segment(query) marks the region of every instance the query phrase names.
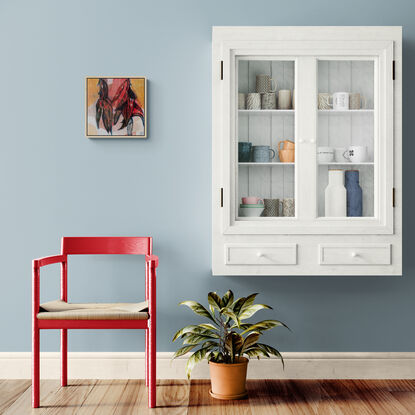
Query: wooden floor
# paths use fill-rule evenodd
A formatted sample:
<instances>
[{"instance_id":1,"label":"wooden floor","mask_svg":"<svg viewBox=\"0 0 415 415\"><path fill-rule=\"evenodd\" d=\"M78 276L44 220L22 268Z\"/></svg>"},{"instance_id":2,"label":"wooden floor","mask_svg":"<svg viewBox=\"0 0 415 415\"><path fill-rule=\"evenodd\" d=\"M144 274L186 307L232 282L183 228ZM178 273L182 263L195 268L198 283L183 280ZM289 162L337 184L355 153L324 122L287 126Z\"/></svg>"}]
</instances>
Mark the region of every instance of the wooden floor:
<instances>
[{"instance_id":1,"label":"wooden floor","mask_svg":"<svg viewBox=\"0 0 415 415\"><path fill-rule=\"evenodd\" d=\"M202 415L206 414L229 415L273 415L278 414L303 415L307 414L326 415L351 415L382 414L393 415L398 414L415 415L415 380L366 380L256 380L248 381L249 399L236 401L223 401L212 399L209 395L210 382L206 380L184 381L162 380L158 382L157 393L158 408L151 410L147 409L147 390L142 380L72 380L69 387L59 388L59 382L50 380L41 381L41 408L32 411L30 404L31 398L31 383L27 380L0 380L0 414L95 414L99 415L112 414L151 414L155 415L176 414Z\"/></svg>"}]
</instances>

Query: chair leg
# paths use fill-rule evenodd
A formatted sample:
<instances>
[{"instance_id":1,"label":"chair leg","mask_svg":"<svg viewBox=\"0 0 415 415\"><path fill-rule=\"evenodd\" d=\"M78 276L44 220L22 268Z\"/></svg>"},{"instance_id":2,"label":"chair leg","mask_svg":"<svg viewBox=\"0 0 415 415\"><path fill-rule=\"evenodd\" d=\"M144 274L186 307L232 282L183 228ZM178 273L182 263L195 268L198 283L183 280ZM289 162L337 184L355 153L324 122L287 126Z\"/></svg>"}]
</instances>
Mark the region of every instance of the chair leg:
<instances>
[{"instance_id":1,"label":"chair leg","mask_svg":"<svg viewBox=\"0 0 415 415\"><path fill-rule=\"evenodd\" d=\"M145 332L145 383L148 388L149 385L149 336L148 329L146 329Z\"/></svg>"},{"instance_id":2,"label":"chair leg","mask_svg":"<svg viewBox=\"0 0 415 415\"><path fill-rule=\"evenodd\" d=\"M40 379L40 343L39 339L40 335L40 331L37 327L32 330L32 408L38 408L39 404L40 384L39 385Z\"/></svg>"},{"instance_id":3,"label":"chair leg","mask_svg":"<svg viewBox=\"0 0 415 415\"><path fill-rule=\"evenodd\" d=\"M62 329L61 332L61 386L63 387L67 386L67 329Z\"/></svg>"},{"instance_id":4,"label":"chair leg","mask_svg":"<svg viewBox=\"0 0 415 415\"><path fill-rule=\"evenodd\" d=\"M148 405L150 409L156 407L156 326L155 321L153 322L150 321L149 336L149 377L148 400Z\"/></svg>"}]
</instances>

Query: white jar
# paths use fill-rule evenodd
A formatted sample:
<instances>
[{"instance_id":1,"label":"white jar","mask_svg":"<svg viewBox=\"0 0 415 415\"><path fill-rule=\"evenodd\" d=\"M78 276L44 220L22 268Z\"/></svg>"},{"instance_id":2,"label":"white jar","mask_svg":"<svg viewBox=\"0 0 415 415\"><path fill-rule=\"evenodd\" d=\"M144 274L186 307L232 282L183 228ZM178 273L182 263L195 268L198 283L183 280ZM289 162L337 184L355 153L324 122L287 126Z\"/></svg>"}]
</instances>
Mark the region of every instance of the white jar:
<instances>
[{"instance_id":1,"label":"white jar","mask_svg":"<svg viewBox=\"0 0 415 415\"><path fill-rule=\"evenodd\" d=\"M331 147L318 147L317 152L317 158L319 163L326 163L333 162L334 158L334 149Z\"/></svg>"},{"instance_id":2,"label":"white jar","mask_svg":"<svg viewBox=\"0 0 415 415\"><path fill-rule=\"evenodd\" d=\"M344 170L329 170L328 173L329 182L325 190L325 217L347 217L347 193L346 189L344 185Z\"/></svg>"}]
</instances>

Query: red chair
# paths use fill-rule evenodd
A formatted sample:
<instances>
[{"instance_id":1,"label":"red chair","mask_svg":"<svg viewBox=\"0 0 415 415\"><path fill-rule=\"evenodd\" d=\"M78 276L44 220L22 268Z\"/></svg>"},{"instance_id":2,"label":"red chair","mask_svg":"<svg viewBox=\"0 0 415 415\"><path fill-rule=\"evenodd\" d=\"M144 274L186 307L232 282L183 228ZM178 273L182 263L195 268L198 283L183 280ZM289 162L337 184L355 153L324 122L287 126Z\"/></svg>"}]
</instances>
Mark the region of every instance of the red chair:
<instances>
[{"instance_id":1,"label":"red chair","mask_svg":"<svg viewBox=\"0 0 415 415\"><path fill-rule=\"evenodd\" d=\"M33 260L32 360L32 408L39 407L40 356L39 341L40 329L61 329L61 386L67 386L67 329L146 329L146 386L149 386L148 404L150 408L156 407L156 269L158 265L158 257L152 254L152 237L63 237L61 255L52 256ZM146 303L133 304L129 303L115 304L72 304L67 302L67 255L83 255L99 254L114 254L145 255L146 260L145 279L145 291ZM40 268L53 263L61 263L61 300L40 305Z\"/></svg>"}]
</instances>

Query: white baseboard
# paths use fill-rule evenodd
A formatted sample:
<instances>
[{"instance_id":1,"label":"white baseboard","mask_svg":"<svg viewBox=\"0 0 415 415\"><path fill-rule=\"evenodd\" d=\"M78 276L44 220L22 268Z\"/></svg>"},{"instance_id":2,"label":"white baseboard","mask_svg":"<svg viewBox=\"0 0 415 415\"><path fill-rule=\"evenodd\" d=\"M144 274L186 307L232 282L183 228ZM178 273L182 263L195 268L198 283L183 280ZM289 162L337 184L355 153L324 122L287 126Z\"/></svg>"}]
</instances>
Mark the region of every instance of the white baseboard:
<instances>
[{"instance_id":1,"label":"white baseboard","mask_svg":"<svg viewBox=\"0 0 415 415\"><path fill-rule=\"evenodd\" d=\"M271 359L251 360L248 367L248 378L255 379L415 379L415 352L367 353L320 353L288 352L283 354L285 361L285 371L277 359ZM144 353L140 352L71 352L69 356L68 370L69 378L78 379L144 379ZM0 356L0 379L25 379L31 377L31 353L25 352L2 352ZM168 352L157 353L157 379L185 379L185 357L171 361L172 353ZM41 379L59 379L59 353L53 352L43 352L41 356ZM208 364L203 362L194 369L192 379L204 379L209 378Z\"/></svg>"}]
</instances>

